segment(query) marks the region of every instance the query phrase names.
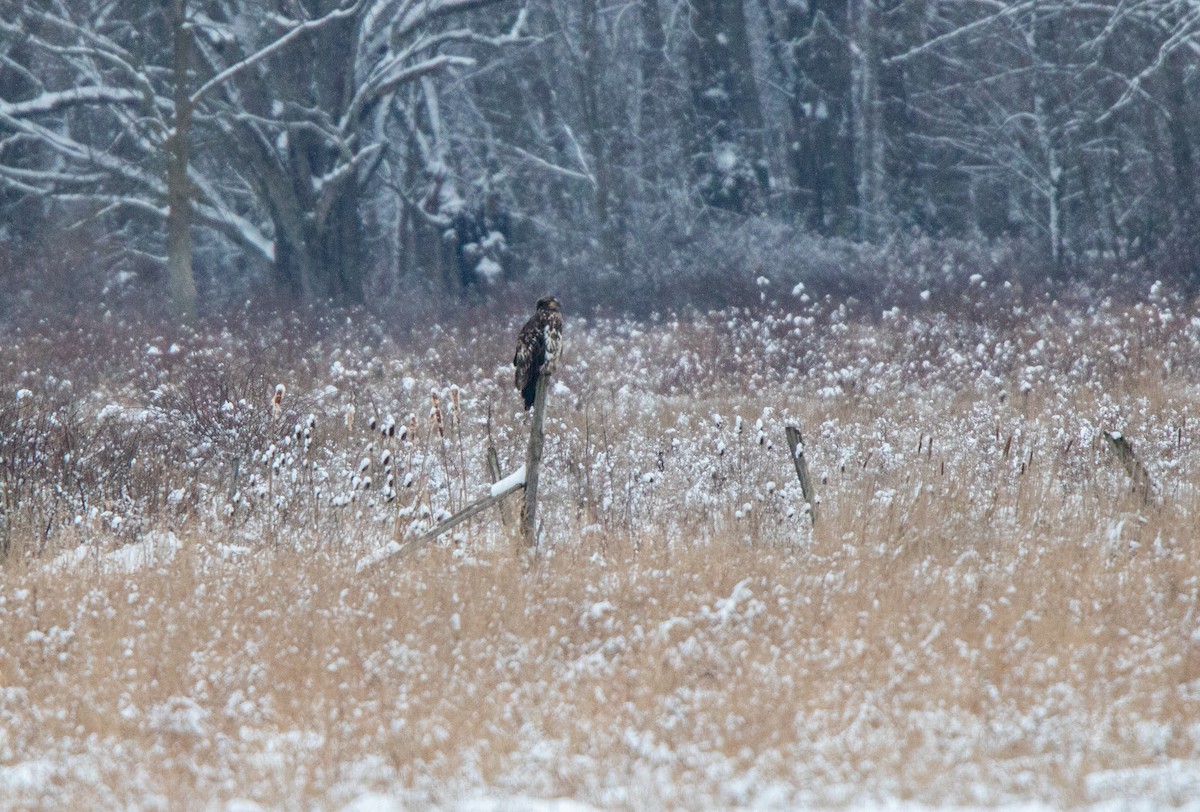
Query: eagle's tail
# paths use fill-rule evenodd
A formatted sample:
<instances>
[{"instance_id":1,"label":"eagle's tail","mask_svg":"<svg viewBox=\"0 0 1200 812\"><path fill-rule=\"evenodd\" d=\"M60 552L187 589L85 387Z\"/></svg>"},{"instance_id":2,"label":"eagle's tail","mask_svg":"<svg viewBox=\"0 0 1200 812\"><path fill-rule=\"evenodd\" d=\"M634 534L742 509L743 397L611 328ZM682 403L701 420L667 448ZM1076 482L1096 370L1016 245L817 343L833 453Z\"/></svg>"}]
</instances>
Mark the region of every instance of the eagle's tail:
<instances>
[{"instance_id":1,"label":"eagle's tail","mask_svg":"<svg viewBox=\"0 0 1200 812\"><path fill-rule=\"evenodd\" d=\"M527 411L532 407L534 403L539 375L533 373L529 378L525 385L521 390L524 401L524 410Z\"/></svg>"}]
</instances>

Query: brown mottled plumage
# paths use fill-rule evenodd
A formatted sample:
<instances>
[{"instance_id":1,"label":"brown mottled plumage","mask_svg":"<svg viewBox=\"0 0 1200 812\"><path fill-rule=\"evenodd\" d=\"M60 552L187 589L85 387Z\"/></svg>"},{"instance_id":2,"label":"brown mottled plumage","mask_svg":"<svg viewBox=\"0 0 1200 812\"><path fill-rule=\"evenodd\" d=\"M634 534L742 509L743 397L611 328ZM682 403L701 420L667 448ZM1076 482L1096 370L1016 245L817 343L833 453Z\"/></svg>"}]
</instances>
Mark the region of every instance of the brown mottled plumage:
<instances>
[{"instance_id":1,"label":"brown mottled plumage","mask_svg":"<svg viewBox=\"0 0 1200 812\"><path fill-rule=\"evenodd\" d=\"M519 332L513 363L515 370L515 386L522 393L525 411L530 409L534 402L539 376L553 374L561 350L563 319L558 301L553 297L542 297L537 303L535 314L528 320Z\"/></svg>"}]
</instances>

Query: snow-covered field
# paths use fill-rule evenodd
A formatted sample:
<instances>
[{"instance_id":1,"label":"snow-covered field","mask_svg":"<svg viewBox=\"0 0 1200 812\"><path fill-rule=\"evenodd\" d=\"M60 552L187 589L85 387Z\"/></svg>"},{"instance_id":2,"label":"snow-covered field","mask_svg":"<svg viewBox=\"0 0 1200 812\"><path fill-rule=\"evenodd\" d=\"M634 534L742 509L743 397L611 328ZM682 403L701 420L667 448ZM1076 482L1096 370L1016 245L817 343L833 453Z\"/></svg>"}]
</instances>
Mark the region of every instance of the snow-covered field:
<instances>
[{"instance_id":1,"label":"snow-covered field","mask_svg":"<svg viewBox=\"0 0 1200 812\"><path fill-rule=\"evenodd\" d=\"M392 333L361 313L324 318L254 314L162 335L96 315L70 324L11 326L0 339L0 540L9 550L0 575L0 808L485 810L889 808L1200 808L1200 305L1154 288L1119 300L1053 302L974 277L962 289L888 309L764 288L762 308L641 321L567 319L568 352L550 396L538 554L519 548L514 500L415 553L361 569L359 563L490 491L483 451L494 443L506 475L523 463L525 429L510 376L511 340L522 317L475 310L446 325ZM820 507L811 523L783 439L786 424L803 430ZM1151 482L1143 494L1110 451L1102 431L1123 433Z\"/></svg>"}]
</instances>

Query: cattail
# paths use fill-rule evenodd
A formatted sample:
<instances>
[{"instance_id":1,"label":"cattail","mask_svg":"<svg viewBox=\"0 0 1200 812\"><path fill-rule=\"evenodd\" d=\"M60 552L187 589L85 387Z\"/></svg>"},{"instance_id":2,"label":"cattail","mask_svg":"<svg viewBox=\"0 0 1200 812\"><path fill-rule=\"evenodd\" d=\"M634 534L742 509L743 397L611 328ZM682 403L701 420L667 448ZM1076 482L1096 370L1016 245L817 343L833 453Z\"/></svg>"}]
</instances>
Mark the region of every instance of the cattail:
<instances>
[{"instance_id":1,"label":"cattail","mask_svg":"<svg viewBox=\"0 0 1200 812\"><path fill-rule=\"evenodd\" d=\"M437 432L440 437L444 437L444 419L440 404L440 400L436 392L431 392L432 406L430 417Z\"/></svg>"},{"instance_id":2,"label":"cattail","mask_svg":"<svg viewBox=\"0 0 1200 812\"><path fill-rule=\"evenodd\" d=\"M272 402L273 415L277 417L281 411L282 400L286 392L286 387L281 383L276 386Z\"/></svg>"},{"instance_id":3,"label":"cattail","mask_svg":"<svg viewBox=\"0 0 1200 812\"><path fill-rule=\"evenodd\" d=\"M388 437L394 437L395 434L396 422L394 417L390 413L380 428L381 434Z\"/></svg>"},{"instance_id":4,"label":"cattail","mask_svg":"<svg viewBox=\"0 0 1200 812\"><path fill-rule=\"evenodd\" d=\"M416 437L417 421L415 414L410 414L408 422L401 436L401 439Z\"/></svg>"},{"instance_id":5,"label":"cattail","mask_svg":"<svg viewBox=\"0 0 1200 812\"><path fill-rule=\"evenodd\" d=\"M316 419L315 414L310 413L307 419L304 427L302 437L303 443L303 447L306 451L311 448L314 431L316 427Z\"/></svg>"},{"instance_id":6,"label":"cattail","mask_svg":"<svg viewBox=\"0 0 1200 812\"><path fill-rule=\"evenodd\" d=\"M346 410L345 417L345 426L348 431L354 430L353 429L356 411L356 408L354 404L350 404Z\"/></svg>"},{"instance_id":7,"label":"cattail","mask_svg":"<svg viewBox=\"0 0 1200 812\"><path fill-rule=\"evenodd\" d=\"M457 386L452 386L450 390L451 412L453 423L455 426L461 425L461 415L460 394Z\"/></svg>"}]
</instances>

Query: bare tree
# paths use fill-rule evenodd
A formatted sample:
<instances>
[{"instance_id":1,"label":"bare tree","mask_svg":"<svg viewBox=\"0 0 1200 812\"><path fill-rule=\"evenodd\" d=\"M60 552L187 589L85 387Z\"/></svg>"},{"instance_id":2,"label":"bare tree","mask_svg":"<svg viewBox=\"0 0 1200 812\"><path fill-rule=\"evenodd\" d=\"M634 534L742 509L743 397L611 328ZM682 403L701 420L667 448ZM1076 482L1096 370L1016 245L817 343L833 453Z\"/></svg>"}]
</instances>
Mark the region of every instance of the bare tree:
<instances>
[{"instance_id":1,"label":"bare tree","mask_svg":"<svg viewBox=\"0 0 1200 812\"><path fill-rule=\"evenodd\" d=\"M173 98L173 125L166 138L168 157L167 180L167 271L168 293L178 316L186 320L194 319L197 307L197 290L192 268L192 243L191 236L192 216L190 182L188 178L192 104L188 82L192 45L187 16L187 0L172 0L171 11Z\"/></svg>"},{"instance_id":2,"label":"bare tree","mask_svg":"<svg viewBox=\"0 0 1200 812\"><path fill-rule=\"evenodd\" d=\"M246 247L268 254L270 240L254 223L239 214L211 182L199 182L189 161L191 111L186 71L191 49L186 3L175 3L165 15L133 3L6 3L0 38L24 42L23 63L9 62L21 75L0 103L0 127L10 133L0 149L0 181L18 192L64 204L87 216L106 216L127 237L128 249L170 268L170 290L180 314L189 315L196 307L190 269L190 217L192 213ZM171 257L163 254L164 242L145 241L139 222L149 222L152 234L169 225Z\"/></svg>"},{"instance_id":3,"label":"bare tree","mask_svg":"<svg viewBox=\"0 0 1200 812\"><path fill-rule=\"evenodd\" d=\"M515 28L493 25L490 36L465 23L474 12L506 0L307 0L282 3L268 13L252 0L173 0L168 16L122 0L70 7L52 0L7 1L0 36L30 38L37 64L25 67L28 80L17 96L0 102L0 126L11 134L4 146L34 145L40 154L34 166L0 159L0 179L24 193L156 221L167 230L169 281L181 312L189 312L187 198L196 223L269 266L280 288L292 294L352 301L362 298L366 264L361 209L364 192L388 151L383 136L387 122L406 116L412 88L421 94L425 78L474 64L471 49L497 47L515 39Z\"/></svg>"}]
</instances>

